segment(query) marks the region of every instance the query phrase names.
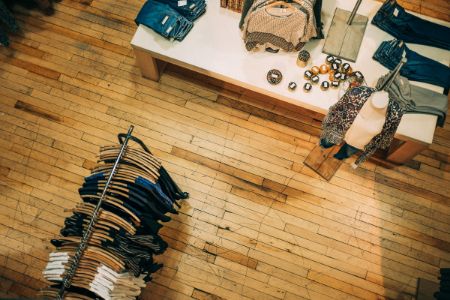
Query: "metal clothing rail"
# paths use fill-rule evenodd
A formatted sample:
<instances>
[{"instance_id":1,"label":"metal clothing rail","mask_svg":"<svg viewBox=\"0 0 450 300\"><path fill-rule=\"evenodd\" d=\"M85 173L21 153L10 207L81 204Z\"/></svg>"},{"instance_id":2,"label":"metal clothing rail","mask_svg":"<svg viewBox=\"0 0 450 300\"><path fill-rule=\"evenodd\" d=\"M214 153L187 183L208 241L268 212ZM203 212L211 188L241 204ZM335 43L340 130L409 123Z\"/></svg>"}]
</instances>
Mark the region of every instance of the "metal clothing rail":
<instances>
[{"instance_id":1,"label":"metal clothing rail","mask_svg":"<svg viewBox=\"0 0 450 300\"><path fill-rule=\"evenodd\" d=\"M83 234L82 238L73 258L69 269L64 277L61 287L58 294L58 300L64 299L64 294L65 290L71 286L72 280L79 265L82 256L87 246L87 243L92 233L92 230L98 220L98 216L104 197L106 196L107 190L113 177L126 150L128 141L132 137L132 133L135 126L131 125L128 130L117 158L114 164L111 172L108 178L100 198L94 210L90 221L87 228Z\"/></svg>"}]
</instances>

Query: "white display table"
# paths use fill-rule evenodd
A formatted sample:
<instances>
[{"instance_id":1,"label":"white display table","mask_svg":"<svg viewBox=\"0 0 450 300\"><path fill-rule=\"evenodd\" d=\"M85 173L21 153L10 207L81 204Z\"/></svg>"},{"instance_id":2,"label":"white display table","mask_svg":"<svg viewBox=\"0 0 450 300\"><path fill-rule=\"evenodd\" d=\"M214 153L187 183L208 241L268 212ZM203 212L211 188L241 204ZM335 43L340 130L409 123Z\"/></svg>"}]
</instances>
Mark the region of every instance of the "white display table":
<instances>
[{"instance_id":1,"label":"white display table","mask_svg":"<svg viewBox=\"0 0 450 300\"><path fill-rule=\"evenodd\" d=\"M165 61L250 90L321 113L326 114L329 107L338 100L338 90L321 91L318 85L309 93L305 93L302 88L305 81L303 74L306 68L299 68L296 64L296 53L288 53L248 52L245 48L238 25L240 14L221 8L218 1L209 1L206 13L196 21L192 30L182 42L172 42L163 38L146 26L140 25L131 42L143 76L153 80L159 80L157 60ZM405 114L397 131L396 138L406 142L390 153L389 160L399 163L405 162L432 143L437 117L423 114ZM357 61L351 64L353 68L363 73L369 85L373 86L377 79L389 71L371 57L382 41L391 40L392 36L370 24L367 28ZM322 10L322 20L325 24L324 35L328 30L336 6L350 11L357 0L326 0ZM448 65L450 61L449 51L418 45L407 45L413 50ZM326 56L322 51L324 39L308 42L305 47L311 54L310 64L306 67L323 64ZM364 0L357 13L369 16L370 21L382 3L374 0ZM273 68L282 71L283 79L279 85L273 86L266 81L266 73ZM293 93L286 87L290 81L296 82L299 86ZM442 93L442 88L414 82L413 83ZM421 16L441 24L449 24L442 21ZM321 81L326 79L325 75L321 75Z\"/></svg>"}]
</instances>

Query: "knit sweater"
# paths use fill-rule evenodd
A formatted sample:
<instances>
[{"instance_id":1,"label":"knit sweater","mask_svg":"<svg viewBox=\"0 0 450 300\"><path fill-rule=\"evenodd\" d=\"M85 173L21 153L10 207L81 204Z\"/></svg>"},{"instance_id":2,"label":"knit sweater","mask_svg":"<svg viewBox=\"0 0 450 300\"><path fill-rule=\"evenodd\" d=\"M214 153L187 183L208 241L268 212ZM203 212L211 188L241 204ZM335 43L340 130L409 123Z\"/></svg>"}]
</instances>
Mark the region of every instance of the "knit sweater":
<instances>
[{"instance_id":1,"label":"knit sweater","mask_svg":"<svg viewBox=\"0 0 450 300\"><path fill-rule=\"evenodd\" d=\"M252 50L258 45L269 44L276 48L280 48L287 51L299 50L304 45L301 42L307 28L307 16L301 9L287 10L274 7L269 9L265 5L267 1L261 0L256 0L253 4L249 13L246 17L243 28L243 36L247 50Z\"/></svg>"},{"instance_id":2,"label":"knit sweater","mask_svg":"<svg viewBox=\"0 0 450 300\"><path fill-rule=\"evenodd\" d=\"M313 7L313 12L315 24L313 24L314 28L313 30L317 33L311 37L313 38L320 39L321 39L325 38L322 31L323 25L321 21L322 1L323 0L309 0ZM247 15L251 10L251 8L256 0L243 0L243 5L242 12L239 24L239 28L242 29L244 24L245 19ZM291 4L296 5L296 2ZM265 1L268 2L272 0L270 0Z\"/></svg>"},{"instance_id":3,"label":"knit sweater","mask_svg":"<svg viewBox=\"0 0 450 300\"><path fill-rule=\"evenodd\" d=\"M339 144L343 142L345 134L352 124L364 104L369 98L377 90L366 86L361 86L349 90L345 94L337 103L330 107L329 111L323 121L322 126L323 131L320 138L323 139L328 143ZM389 147L394 137L396 131L399 125L404 112L401 108L397 101L390 98L387 109L386 118L382 131L378 134L365 146L361 155L356 161L356 166L367 160L378 149L385 149Z\"/></svg>"},{"instance_id":4,"label":"knit sweater","mask_svg":"<svg viewBox=\"0 0 450 300\"><path fill-rule=\"evenodd\" d=\"M303 0L303 5L300 7L297 3L293 3L293 5L297 7L304 12L307 17L307 21L304 35L301 39L302 42L306 42L313 38L317 36L317 32L316 23L314 12L314 4L315 0Z\"/></svg>"}]
</instances>

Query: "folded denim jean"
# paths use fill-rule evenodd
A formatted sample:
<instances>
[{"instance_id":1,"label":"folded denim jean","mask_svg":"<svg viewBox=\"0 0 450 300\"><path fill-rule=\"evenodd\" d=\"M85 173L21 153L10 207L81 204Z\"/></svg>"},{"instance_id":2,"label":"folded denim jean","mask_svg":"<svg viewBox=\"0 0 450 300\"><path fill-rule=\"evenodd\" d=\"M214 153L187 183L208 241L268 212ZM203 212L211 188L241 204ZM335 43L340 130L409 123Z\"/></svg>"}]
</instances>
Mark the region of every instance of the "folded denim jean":
<instances>
[{"instance_id":1,"label":"folded denim jean","mask_svg":"<svg viewBox=\"0 0 450 300\"><path fill-rule=\"evenodd\" d=\"M392 99L398 102L402 110L412 109L416 106L411 96L411 86L408 80L404 77L397 75L391 83L389 87L384 87L384 89L389 95L389 99ZM380 90L392 76L392 71L387 74L379 78L376 85L376 89Z\"/></svg>"},{"instance_id":2,"label":"folded denim jean","mask_svg":"<svg viewBox=\"0 0 450 300\"><path fill-rule=\"evenodd\" d=\"M434 91L417 86L411 85L411 96L416 105L415 104L415 108L407 109L406 113L417 113L434 115L438 116L437 125L444 128L447 113L448 109L448 99L446 95L435 92Z\"/></svg>"},{"instance_id":3,"label":"folded denim jean","mask_svg":"<svg viewBox=\"0 0 450 300\"><path fill-rule=\"evenodd\" d=\"M142 7L135 20L136 24L142 24L152 29L162 36L169 39L173 39L181 41L189 32L193 28L193 23L181 15L167 4L157 1L149 0Z\"/></svg>"},{"instance_id":4,"label":"folded denim jean","mask_svg":"<svg viewBox=\"0 0 450 300\"><path fill-rule=\"evenodd\" d=\"M158 1L167 4L188 20L193 21L197 19L206 12L206 4L205 0L186 0L182 1L178 0L156 0Z\"/></svg>"},{"instance_id":5,"label":"folded denim jean","mask_svg":"<svg viewBox=\"0 0 450 300\"><path fill-rule=\"evenodd\" d=\"M403 41L396 40L382 42L372 57L388 69L393 70L399 63L403 56L407 58L407 63L402 68L400 72L401 75L411 80L428 83L446 88L450 87L450 68L436 61L421 55L409 49Z\"/></svg>"},{"instance_id":6,"label":"folded denim jean","mask_svg":"<svg viewBox=\"0 0 450 300\"><path fill-rule=\"evenodd\" d=\"M394 0L387 0L382 6L372 20L372 23L381 29L392 35L396 38L408 43L413 43L437 47L444 49L450 50L450 28L420 18L409 13Z\"/></svg>"}]
</instances>

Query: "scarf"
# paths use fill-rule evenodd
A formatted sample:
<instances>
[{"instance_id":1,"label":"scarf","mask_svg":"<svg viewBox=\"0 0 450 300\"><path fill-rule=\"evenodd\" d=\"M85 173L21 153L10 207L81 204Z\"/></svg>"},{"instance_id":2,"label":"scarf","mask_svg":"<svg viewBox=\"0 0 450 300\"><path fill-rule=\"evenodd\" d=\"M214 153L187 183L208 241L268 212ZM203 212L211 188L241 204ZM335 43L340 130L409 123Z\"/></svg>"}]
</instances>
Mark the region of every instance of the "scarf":
<instances>
[{"instance_id":1,"label":"scarf","mask_svg":"<svg viewBox=\"0 0 450 300\"><path fill-rule=\"evenodd\" d=\"M328 113L324 119L322 125L323 130L320 138L329 143L336 144L342 144L345 134L352 124L364 104L376 90L376 89L365 86L360 86L347 91L341 99L335 104L331 106ZM377 149L385 149L389 147L393 139L404 112L401 107L398 101L390 97L386 113L386 119L381 132L372 138L372 139L364 148L362 153L355 163L357 165L361 164L374 154Z\"/></svg>"}]
</instances>

